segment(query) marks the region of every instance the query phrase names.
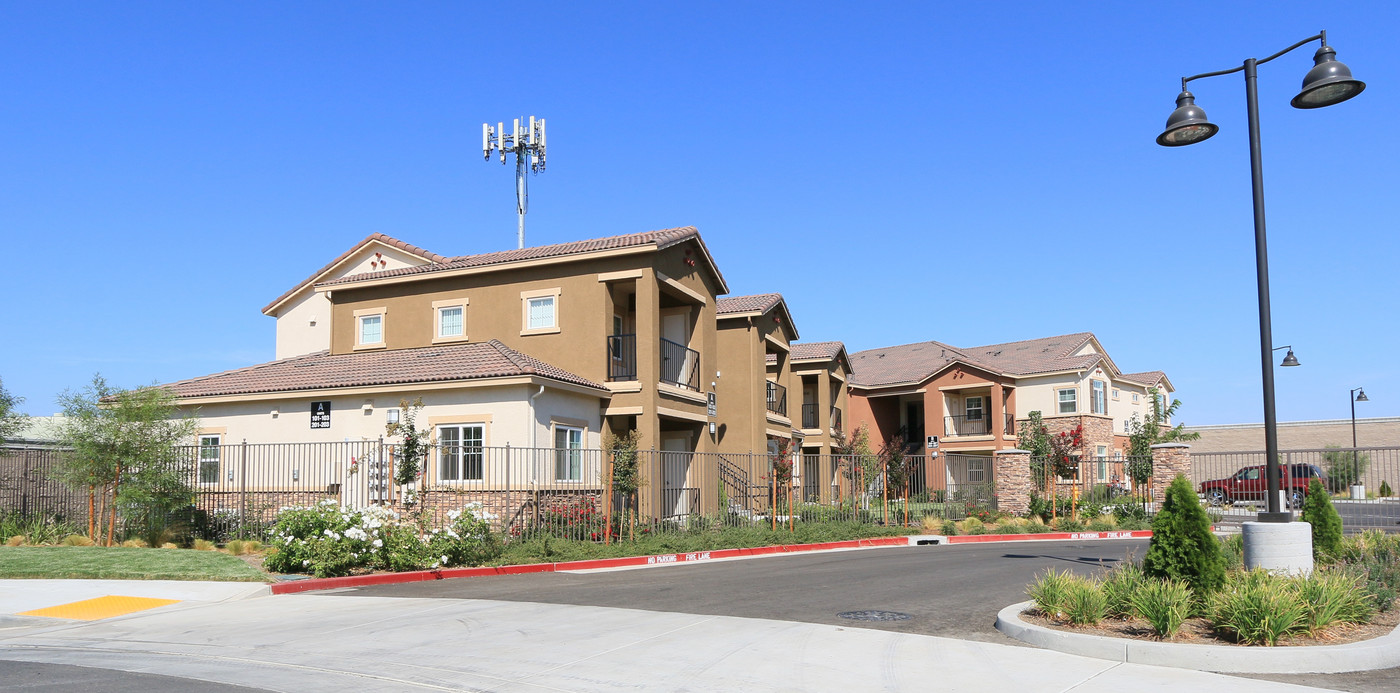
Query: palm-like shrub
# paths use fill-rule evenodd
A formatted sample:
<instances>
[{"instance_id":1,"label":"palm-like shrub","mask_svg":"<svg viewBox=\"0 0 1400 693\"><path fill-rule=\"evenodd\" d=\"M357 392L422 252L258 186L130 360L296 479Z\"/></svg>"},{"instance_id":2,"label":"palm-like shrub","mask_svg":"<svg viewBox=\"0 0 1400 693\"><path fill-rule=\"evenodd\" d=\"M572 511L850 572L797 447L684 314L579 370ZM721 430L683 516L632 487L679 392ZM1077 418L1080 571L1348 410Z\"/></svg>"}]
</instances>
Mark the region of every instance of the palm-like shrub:
<instances>
[{"instance_id":1,"label":"palm-like shrub","mask_svg":"<svg viewBox=\"0 0 1400 693\"><path fill-rule=\"evenodd\" d=\"M1216 630L1246 644L1276 645L1279 639L1305 631L1308 623L1308 610L1292 581L1277 578L1260 569L1243 575L1228 588L1214 595L1209 604L1209 617Z\"/></svg>"},{"instance_id":2,"label":"palm-like shrub","mask_svg":"<svg viewBox=\"0 0 1400 693\"><path fill-rule=\"evenodd\" d=\"M1312 634L1337 623L1365 623L1369 621L1373 612L1370 596L1361 576L1335 570L1314 572L1308 579L1299 579L1296 584L1297 594L1307 609L1304 627Z\"/></svg>"},{"instance_id":3,"label":"palm-like shrub","mask_svg":"<svg viewBox=\"0 0 1400 693\"><path fill-rule=\"evenodd\" d=\"M1311 524L1313 550L1315 559L1320 560L1336 557L1342 547L1342 520L1333 506L1327 492L1318 480L1314 479L1310 483L1302 508L1301 520Z\"/></svg>"},{"instance_id":4,"label":"palm-like shrub","mask_svg":"<svg viewBox=\"0 0 1400 693\"><path fill-rule=\"evenodd\" d=\"M1220 588L1225 578L1224 562L1219 542L1210 531L1210 521L1200 504L1190 483L1184 476L1178 475L1168 488L1162 507L1152 522L1153 536L1143 562L1143 572L1150 577L1170 579L1187 583L1196 594L1207 594Z\"/></svg>"},{"instance_id":5,"label":"palm-like shrub","mask_svg":"<svg viewBox=\"0 0 1400 693\"><path fill-rule=\"evenodd\" d=\"M1107 615L1120 618L1127 618L1134 614L1132 600L1134 594L1148 582L1139 563L1128 561L1110 570L1102 580L1101 587L1105 597Z\"/></svg>"},{"instance_id":6,"label":"palm-like shrub","mask_svg":"<svg viewBox=\"0 0 1400 693\"><path fill-rule=\"evenodd\" d=\"M1061 618L1064 613L1064 606L1075 578L1068 570L1061 572L1050 569L1042 576L1038 578L1027 587L1027 594L1032 600L1037 608L1046 616L1053 619Z\"/></svg>"},{"instance_id":7,"label":"palm-like shrub","mask_svg":"<svg viewBox=\"0 0 1400 693\"><path fill-rule=\"evenodd\" d=\"M1107 601L1104 593L1096 582L1076 576L1070 581L1063 605L1063 610L1070 623L1077 625L1096 625L1105 617Z\"/></svg>"},{"instance_id":8,"label":"palm-like shrub","mask_svg":"<svg viewBox=\"0 0 1400 693\"><path fill-rule=\"evenodd\" d=\"M1173 638L1179 631L1181 626L1190 614L1192 607L1192 591L1186 583L1172 580L1153 580L1149 579L1140 584L1136 590L1129 595L1132 611L1151 625L1155 634L1161 638Z\"/></svg>"}]
</instances>

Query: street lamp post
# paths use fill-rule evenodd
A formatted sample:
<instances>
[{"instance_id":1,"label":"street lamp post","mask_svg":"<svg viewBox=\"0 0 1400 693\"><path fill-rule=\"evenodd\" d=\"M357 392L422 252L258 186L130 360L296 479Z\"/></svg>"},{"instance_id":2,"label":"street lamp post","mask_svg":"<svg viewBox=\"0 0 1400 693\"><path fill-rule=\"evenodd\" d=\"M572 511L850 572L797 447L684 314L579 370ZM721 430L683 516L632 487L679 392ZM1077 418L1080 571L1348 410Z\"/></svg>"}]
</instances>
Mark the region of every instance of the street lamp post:
<instances>
[{"instance_id":1,"label":"street lamp post","mask_svg":"<svg viewBox=\"0 0 1400 693\"><path fill-rule=\"evenodd\" d=\"M1353 443L1352 449L1353 453L1353 471L1359 471L1358 461L1359 457L1356 428L1355 403L1369 401L1362 387L1358 387L1351 390L1349 394L1349 398L1351 406L1351 423Z\"/></svg>"},{"instance_id":2,"label":"street lamp post","mask_svg":"<svg viewBox=\"0 0 1400 693\"><path fill-rule=\"evenodd\" d=\"M1268 494L1266 510L1258 515L1259 522L1287 523L1292 521L1292 514L1279 503L1280 475L1275 409L1270 308L1257 90L1257 66L1266 63L1314 40L1319 40L1321 44L1314 56L1315 66L1305 75L1301 92L1290 101L1295 108L1310 109L1333 105L1354 97L1364 89L1364 83L1354 79L1346 66L1335 59L1336 52L1328 45L1325 30L1261 60L1249 58L1239 67L1182 78L1182 93L1177 98L1177 108L1168 119L1165 130L1156 140L1158 144L1171 147L1188 145L1208 139L1218 131L1218 127L1208 121L1203 110L1195 105L1194 97L1185 87L1191 81L1243 71L1246 86L1259 311Z\"/></svg>"}]
</instances>

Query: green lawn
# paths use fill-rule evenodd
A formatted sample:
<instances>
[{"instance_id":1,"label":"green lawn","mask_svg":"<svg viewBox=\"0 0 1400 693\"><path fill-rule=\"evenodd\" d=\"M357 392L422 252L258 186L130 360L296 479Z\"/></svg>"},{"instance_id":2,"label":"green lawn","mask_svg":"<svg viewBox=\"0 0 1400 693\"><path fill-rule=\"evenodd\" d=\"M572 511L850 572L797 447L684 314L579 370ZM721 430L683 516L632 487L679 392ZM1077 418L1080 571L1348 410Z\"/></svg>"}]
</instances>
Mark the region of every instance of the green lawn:
<instances>
[{"instance_id":1,"label":"green lawn","mask_svg":"<svg viewBox=\"0 0 1400 693\"><path fill-rule=\"evenodd\" d=\"M49 547L0 547L0 579L121 579L233 581L256 582L269 580L268 576L235 557L218 552L181 549L118 548L53 546Z\"/></svg>"}]
</instances>

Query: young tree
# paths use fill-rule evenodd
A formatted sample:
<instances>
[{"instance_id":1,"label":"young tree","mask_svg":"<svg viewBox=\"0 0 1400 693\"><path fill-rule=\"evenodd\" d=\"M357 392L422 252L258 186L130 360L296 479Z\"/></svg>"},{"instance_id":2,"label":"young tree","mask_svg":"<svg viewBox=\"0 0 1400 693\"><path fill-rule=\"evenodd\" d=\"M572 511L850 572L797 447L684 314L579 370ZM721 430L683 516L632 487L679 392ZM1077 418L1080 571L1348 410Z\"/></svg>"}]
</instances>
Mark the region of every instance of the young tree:
<instances>
[{"instance_id":1,"label":"young tree","mask_svg":"<svg viewBox=\"0 0 1400 693\"><path fill-rule=\"evenodd\" d=\"M58 473L61 481L90 491L89 533L95 541L104 537L108 546L114 541L119 507L126 510L149 533L173 511L190 506L194 501L193 480L196 460L179 449L191 441L199 426L198 418L180 412L171 391L155 386L123 391L112 387L99 375L95 375L91 384L80 392L66 391L59 398L65 417L57 424L57 438L67 449ZM93 512L96 498L101 500L100 510ZM105 533L101 526L103 517L107 519Z\"/></svg>"},{"instance_id":2,"label":"young tree","mask_svg":"<svg viewBox=\"0 0 1400 693\"><path fill-rule=\"evenodd\" d=\"M406 486L415 482L421 475L424 460L428 452L428 436L430 432L429 428L418 429L415 422L424 407L421 397L411 402L406 399L401 400L400 405L401 413L399 421L386 425L386 434L390 436L402 436L403 441L399 447L397 463L394 470L394 482L400 486Z\"/></svg>"},{"instance_id":3,"label":"young tree","mask_svg":"<svg viewBox=\"0 0 1400 693\"><path fill-rule=\"evenodd\" d=\"M1128 462L1125 471L1136 487L1144 485L1151 479L1153 468L1151 458L1153 445L1171 442L1181 442L1199 439L1200 434L1196 432L1185 432L1184 423L1171 427L1166 424L1181 406L1181 401L1174 399L1164 407L1158 388L1148 388L1147 394L1151 407L1146 417L1140 420L1136 413L1129 420Z\"/></svg>"},{"instance_id":4,"label":"young tree","mask_svg":"<svg viewBox=\"0 0 1400 693\"><path fill-rule=\"evenodd\" d=\"M1300 519L1311 525L1313 551L1315 558L1320 560L1330 556L1336 556L1340 550L1343 536L1343 527L1341 517L1332 504L1330 498L1319 480L1312 479L1302 506Z\"/></svg>"},{"instance_id":5,"label":"young tree","mask_svg":"<svg viewBox=\"0 0 1400 693\"><path fill-rule=\"evenodd\" d=\"M4 444L22 430L28 423L28 415L18 411L18 407L24 402L23 398L12 395L2 386L4 381L0 380L0 445Z\"/></svg>"},{"instance_id":6,"label":"young tree","mask_svg":"<svg viewBox=\"0 0 1400 693\"><path fill-rule=\"evenodd\" d=\"M1046 463L1053 451L1051 438L1040 411L1031 411L1026 421L1022 422L1018 437L1018 448L1030 452L1030 469L1033 481L1037 487L1043 491L1047 488L1049 479L1046 470Z\"/></svg>"},{"instance_id":7,"label":"young tree","mask_svg":"<svg viewBox=\"0 0 1400 693\"><path fill-rule=\"evenodd\" d=\"M621 495L623 500L623 516L620 527L626 527L631 533L633 525L632 520L637 511L637 493L642 485L641 468L638 450L640 435L637 430L631 430L619 436L615 436L610 433L605 435L602 448L612 457L612 476L613 492ZM726 513L729 508L725 507L720 510ZM723 491L722 481L719 489Z\"/></svg>"},{"instance_id":8,"label":"young tree","mask_svg":"<svg viewBox=\"0 0 1400 693\"><path fill-rule=\"evenodd\" d=\"M1153 536L1142 564L1143 572L1151 577L1166 578L1189 583L1194 593L1200 595L1210 594L1224 584L1225 565L1220 543L1211 532L1209 518L1200 503L1190 482L1183 475L1178 475L1169 486L1162 506L1152 523Z\"/></svg>"},{"instance_id":9,"label":"young tree","mask_svg":"<svg viewBox=\"0 0 1400 693\"><path fill-rule=\"evenodd\" d=\"M848 441L843 432L839 432L832 448L839 457L838 466L841 473L852 485L852 489L858 489L863 498L868 494L869 484L879 476L880 458L872 448L867 427L863 424L856 428Z\"/></svg>"},{"instance_id":10,"label":"young tree","mask_svg":"<svg viewBox=\"0 0 1400 693\"><path fill-rule=\"evenodd\" d=\"M1341 450L1337 445L1327 445L1328 450L1322 454L1322 459L1327 475L1329 490L1334 493L1344 492L1351 485L1359 483L1362 477L1370 466L1370 456L1365 453L1361 453L1351 450Z\"/></svg>"}]
</instances>

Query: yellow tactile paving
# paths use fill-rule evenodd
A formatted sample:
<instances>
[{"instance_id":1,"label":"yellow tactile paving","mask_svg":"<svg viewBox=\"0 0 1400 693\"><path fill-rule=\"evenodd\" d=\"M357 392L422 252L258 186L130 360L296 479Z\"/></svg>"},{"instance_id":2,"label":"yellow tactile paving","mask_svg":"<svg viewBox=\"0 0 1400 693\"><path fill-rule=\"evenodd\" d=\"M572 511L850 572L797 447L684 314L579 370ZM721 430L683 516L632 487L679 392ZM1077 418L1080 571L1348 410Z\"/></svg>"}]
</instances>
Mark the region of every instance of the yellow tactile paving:
<instances>
[{"instance_id":1,"label":"yellow tactile paving","mask_svg":"<svg viewBox=\"0 0 1400 693\"><path fill-rule=\"evenodd\" d=\"M33 616L90 621L113 617L176 603L181 600L109 595L101 597L24 612L17 614L23 616Z\"/></svg>"}]
</instances>

